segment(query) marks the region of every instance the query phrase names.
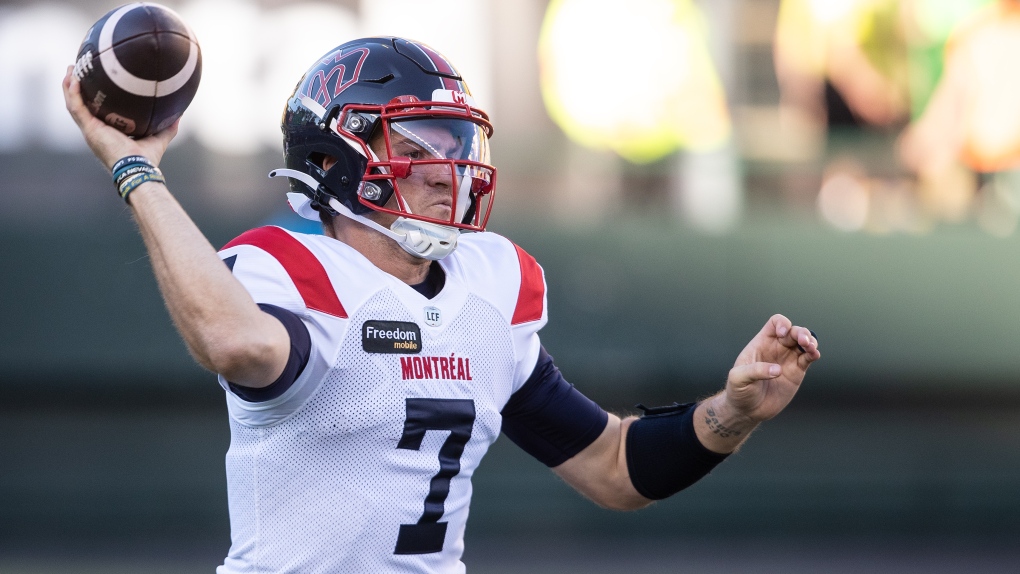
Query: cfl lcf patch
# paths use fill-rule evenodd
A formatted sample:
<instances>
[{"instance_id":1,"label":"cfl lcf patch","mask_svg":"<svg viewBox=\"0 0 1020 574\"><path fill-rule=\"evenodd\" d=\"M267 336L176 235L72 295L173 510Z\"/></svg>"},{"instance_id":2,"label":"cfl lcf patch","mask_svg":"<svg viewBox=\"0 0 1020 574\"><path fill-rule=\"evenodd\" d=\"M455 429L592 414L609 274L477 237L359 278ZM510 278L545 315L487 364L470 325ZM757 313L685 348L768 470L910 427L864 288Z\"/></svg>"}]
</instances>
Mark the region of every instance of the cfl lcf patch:
<instances>
[{"instance_id":1,"label":"cfl lcf patch","mask_svg":"<svg viewBox=\"0 0 1020 574\"><path fill-rule=\"evenodd\" d=\"M422 343L420 327L416 324L411 322L385 321L366 321L362 327L362 346L364 351L371 353L410 354L419 354L422 349Z\"/></svg>"},{"instance_id":2,"label":"cfl lcf patch","mask_svg":"<svg viewBox=\"0 0 1020 574\"><path fill-rule=\"evenodd\" d=\"M429 306L424 308L423 312L424 312L425 323L430 326L435 327L441 326L442 320L440 311L437 307Z\"/></svg>"}]
</instances>

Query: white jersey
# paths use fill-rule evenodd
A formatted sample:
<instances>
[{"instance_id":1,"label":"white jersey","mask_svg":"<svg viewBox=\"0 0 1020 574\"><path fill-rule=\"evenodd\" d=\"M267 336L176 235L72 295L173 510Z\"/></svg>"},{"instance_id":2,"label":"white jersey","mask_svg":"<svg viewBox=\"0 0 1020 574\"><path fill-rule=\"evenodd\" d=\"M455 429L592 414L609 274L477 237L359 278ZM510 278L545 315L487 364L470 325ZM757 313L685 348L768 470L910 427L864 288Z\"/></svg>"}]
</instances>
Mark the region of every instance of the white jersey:
<instances>
[{"instance_id":1,"label":"white jersey","mask_svg":"<svg viewBox=\"0 0 1020 574\"><path fill-rule=\"evenodd\" d=\"M295 234L273 226L246 232L219 253L256 301L284 308L298 315L310 331L311 349L307 365L292 386L277 398L262 402L246 402L230 391L225 381L232 439L226 460L233 545L218 574L258 572L333 573L457 573L466 570L460 560L472 489L470 478L501 429L501 409L532 373L540 348L537 332L546 322L545 279L535 260L508 240L492 233L463 234L455 252L440 262L446 274L445 286L432 300L379 269L347 244L322 236Z\"/></svg>"}]
</instances>

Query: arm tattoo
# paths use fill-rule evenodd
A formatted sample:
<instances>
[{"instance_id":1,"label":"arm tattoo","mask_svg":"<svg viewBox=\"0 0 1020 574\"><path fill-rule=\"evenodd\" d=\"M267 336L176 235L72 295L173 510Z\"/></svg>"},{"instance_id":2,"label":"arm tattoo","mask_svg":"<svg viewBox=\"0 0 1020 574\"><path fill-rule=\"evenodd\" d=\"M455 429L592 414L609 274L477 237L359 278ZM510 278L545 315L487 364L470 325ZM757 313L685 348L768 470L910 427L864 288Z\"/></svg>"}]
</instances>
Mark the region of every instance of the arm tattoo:
<instances>
[{"instance_id":1,"label":"arm tattoo","mask_svg":"<svg viewBox=\"0 0 1020 574\"><path fill-rule=\"evenodd\" d=\"M711 431L723 438L728 438L742 435L740 431L727 427L719 421L715 412L711 407L707 407L706 410L707 415L705 420L706 424Z\"/></svg>"}]
</instances>

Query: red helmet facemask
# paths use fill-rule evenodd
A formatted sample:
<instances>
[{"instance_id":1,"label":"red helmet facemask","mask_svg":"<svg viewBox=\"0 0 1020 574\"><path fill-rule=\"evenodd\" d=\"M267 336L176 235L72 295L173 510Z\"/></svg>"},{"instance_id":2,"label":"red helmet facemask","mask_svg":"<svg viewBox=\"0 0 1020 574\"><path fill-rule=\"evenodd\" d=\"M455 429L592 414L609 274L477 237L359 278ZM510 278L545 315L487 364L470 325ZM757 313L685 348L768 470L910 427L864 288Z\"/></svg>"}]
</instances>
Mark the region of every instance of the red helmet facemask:
<instances>
[{"instance_id":1,"label":"red helmet facemask","mask_svg":"<svg viewBox=\"0 0 1020 574\"><path fill-rule=\"evenodd\" d=\"M496 169L490 164L488 139L493 130L485 114L466 103L454 102L423 102L405 95L383 106L349 105L341 111L336 123L336 133L352 146L357 146L369 160L358 191L358 202L374 210L409 219L471 231L483 231L490 215L496 179ZM418 207L424 213L415 213L407 199L412 189L440 201ZM369 143L365 142L366 128L375 123Z\"/></svg>"}]
</instances>

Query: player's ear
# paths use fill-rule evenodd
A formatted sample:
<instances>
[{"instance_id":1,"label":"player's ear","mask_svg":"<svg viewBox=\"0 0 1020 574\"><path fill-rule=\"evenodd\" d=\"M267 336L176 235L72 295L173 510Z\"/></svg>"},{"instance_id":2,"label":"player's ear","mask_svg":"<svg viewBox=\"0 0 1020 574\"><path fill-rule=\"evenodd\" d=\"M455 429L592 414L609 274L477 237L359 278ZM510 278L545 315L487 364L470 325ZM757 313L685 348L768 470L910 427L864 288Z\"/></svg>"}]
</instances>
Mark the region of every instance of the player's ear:
<instances>
[{"instance_id":1,"label":"player's ear","mask_svg":"<svg viewBox=\"0 0 1020 574\"><path fill-rule=\"evenodd\" d=\"M336 164L338 160L336 157L328 155L324 155L322 159L322 167L324 171L328 171L332 166Z\"/></svg>"}]
</instances>

